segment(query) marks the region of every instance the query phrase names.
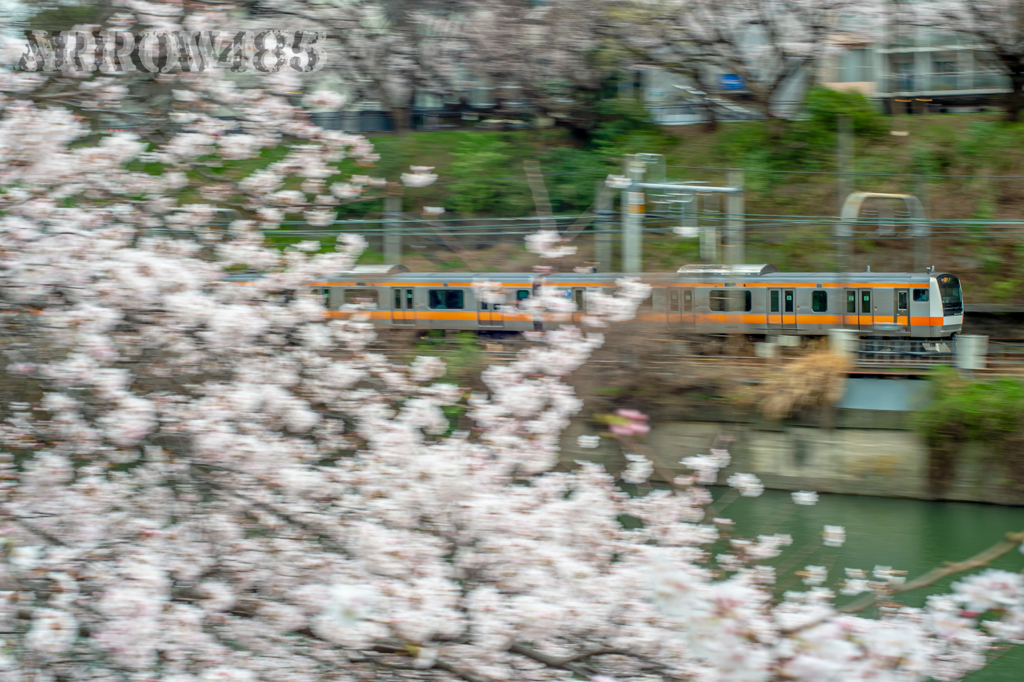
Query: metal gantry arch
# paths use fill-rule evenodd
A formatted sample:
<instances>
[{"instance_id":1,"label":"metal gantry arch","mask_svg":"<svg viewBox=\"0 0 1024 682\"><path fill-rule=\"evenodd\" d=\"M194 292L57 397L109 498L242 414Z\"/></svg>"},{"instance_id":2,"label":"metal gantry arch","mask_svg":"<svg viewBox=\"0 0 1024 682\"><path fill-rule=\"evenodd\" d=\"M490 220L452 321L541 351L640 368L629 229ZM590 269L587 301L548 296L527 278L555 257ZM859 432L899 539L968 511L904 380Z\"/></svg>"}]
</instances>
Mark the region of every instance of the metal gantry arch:
<instances>
[{"instance_id":1,"label":"metal gantry arch","mask_svg":"<svg viewBox=\"0 0 1024 682\"><path fill-rule=\"evenodd\" d=\"M841 211L840 219L836 224L834 233L839 261L845 271L849 271L852 265L854 249L855 226L864 202L869 199L888 199L904 202L911 219L910 233L914 240L914 266L917 271L929 267L931 226L927 222L923 205L919 198L914 195L864 192L853 192L846 198Z\"/></svg>"}]
</instances>

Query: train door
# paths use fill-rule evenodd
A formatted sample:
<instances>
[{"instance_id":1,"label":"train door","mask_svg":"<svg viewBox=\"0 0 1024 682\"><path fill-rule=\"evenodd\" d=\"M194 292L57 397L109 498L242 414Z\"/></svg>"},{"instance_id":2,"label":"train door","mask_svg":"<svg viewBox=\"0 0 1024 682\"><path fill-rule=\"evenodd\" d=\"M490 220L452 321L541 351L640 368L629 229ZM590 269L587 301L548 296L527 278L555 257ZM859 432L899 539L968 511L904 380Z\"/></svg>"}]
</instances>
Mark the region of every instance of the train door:
<instances>
[{"instance_id":1,"label":"train door","mask_svg":"<svg viewBox=\"0 0 1024 682\"><path fill-rule=\"evenodd\" d=\"M874 312L872 291L869 289L862 289L860 292L860 297L859 324L861 329L872 329L874 325Z\"/></svg>"},{"instance_id":2,"label":"train door","mask_svg":"<svg viewBox=\"0 0 1024 682\"><path fill-rule=\"evenodd\" d=\"M854 289L846 289L845 294L843 322L843 327L847 329L859 330L860 327L858 313L858 290Z\"/></svg>"},{"instance_id":3,"label":"train door","mask_svg":"<svg viewBox=\"0 0 1024 682\"><path fill-rule=\"evenodd\" d=\"M572 293L575 310L573 314L573 321L577 324L581 324L585 315L585 288L573 288Z\"/></svg>"},{"instance_id":4,"label":"train door","mask_svg":"<svg viewBox=\"0 0 1024 682\"><path fill-rule=\"evenodd\" d=\"M797 318L795 306L795 290L791 289L783 289L782 294L783 311L782 314L782 328L788 330L795 330L797 327Z\"/></svg>"},{"instance_id":5,"label":"train door","mask_svg":"<svg viewBox=\"0 0 1024 682\"><path fill-rule=\"evenodd\" d=\"M767 313L767 327L770 329L782 329L782 289L771 289L766 291L768 298L766 307Z\"/></svg>"},{"instance_id":6,"label":"train door","mask_svg":"<svg viewBox=\"0 0 1024 682\"><path fill-rule=\"evenodd\" d=\"M682 329L689 331L695 331L696 312L695 290L691 288L682 289L681 295L682 297Z\"/></svg>"},{"instance_id":7,"label":"train door","mask_svg":"<svg viewBox=\"0 0 1024 682\"><path fill-rule=\"evenodd\" d=\"M478 325L480 329L500 329L504 328L504 315L501 302L492 302L483 300L478 295Z\"/></svg>"},{"instance_id":8,"label":"train door","mask_svg":"<svg viewBox=\"0 0 1024 682\"><path fill-rule=\"evenodd\" d=\"M685 331L693 331L695 319L694 300L694 290L668 287L668 323L670 327L681 329Z\"/></svg>"},{"instance_id":9,"label":"train door","mask_svg":"<svg viewBox=\"0 0 1024 682\"><path fill-rule=\"evenodd\" d=\"M414 308L414 290L410 288L392 288L392 324L395 326L416 326L416 314Z\"/></svg>"},{"instance_id":10,"label":"train door","mask_svg":"<svg viewBox=\"0 0 1024 682\"><path fill-rule=\"evenodd\" d=\"M909 332L911 328L911 319L909 313L909 290L905 289L896 289L894 292L894 322L897 326L899 331Z\"/></svg>"}]
</instances>

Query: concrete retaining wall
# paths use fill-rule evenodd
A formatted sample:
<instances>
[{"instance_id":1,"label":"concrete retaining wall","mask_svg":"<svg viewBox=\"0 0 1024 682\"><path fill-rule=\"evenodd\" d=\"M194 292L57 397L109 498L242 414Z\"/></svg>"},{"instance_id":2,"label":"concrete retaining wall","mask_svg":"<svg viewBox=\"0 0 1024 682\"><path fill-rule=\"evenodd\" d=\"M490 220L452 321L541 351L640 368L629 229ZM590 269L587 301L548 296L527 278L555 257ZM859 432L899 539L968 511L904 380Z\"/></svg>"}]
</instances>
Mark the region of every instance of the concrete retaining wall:
<instances>
[{"instance_id":1,"label":"concrete retaining wall","mask_svg":"<svg viewBox=\"0 0 1024 682\"><path fill-rule=\"evenodd\" d=\"M746 422L699 421L655 423L645 442L661 466L675 474L689 471L679 463L684 457L705 452L719 434L727 434L736 438L729 448L734 462L719 480L723 483L733 471L755 473L768 488L925 499L942 499L1024 505L1024 486L1006 480L998 467L977 465L983 453L976 448L964 451L954 484L941 493L933 491L928 481L929 453L923 438L909 429L905 413L903 419L874 420L864 411L839 411L833 428L809 425L784 425ZM612 473L625 467L625 459L617 442L603 437L599 449L587 450L577 447L576 438L583 433L599 433L594 426L580 422L573 425L567 432L563 442L562 456L565 461L586 460L603 462Z\"/></svg>"}]
</instances>

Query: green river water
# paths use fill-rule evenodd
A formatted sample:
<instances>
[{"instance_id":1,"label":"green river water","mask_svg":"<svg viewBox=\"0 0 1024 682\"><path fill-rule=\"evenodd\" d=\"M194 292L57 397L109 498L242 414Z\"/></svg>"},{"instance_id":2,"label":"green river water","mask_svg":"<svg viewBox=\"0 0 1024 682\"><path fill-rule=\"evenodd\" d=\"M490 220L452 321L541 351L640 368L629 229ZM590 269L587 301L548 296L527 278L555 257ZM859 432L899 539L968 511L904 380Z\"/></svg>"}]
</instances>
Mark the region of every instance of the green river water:
<instances>
[{"instance_id":1,"label":"green river water","mask_svg":"<svg viewBox=\"0 0 1024 682\"><path fill-rule=\"evenodd\" d=\"M793 536L793 543L775 562L780 578L780 588L800 588L799 579L791 577L793 571L810 564L829 567L829 586L844 579L844 567L870 570L879 564L908 572L908 580L948 561L963 560L1000 541L1006 532L1024 530L1024 508L967 503L937 502L870 497L822 494L816 506L794 505L788 492L766 491L760 498L738 498L716 515L735 520L735 537L755 537L759 534L787 533ZM1000 653L987 668L968 677L968 682L1024 682L1024 650L1024 646ZM820 535L824 525L845 526L846 542L840 549L821 546ZM957 578L949 578L929 591L909 592L901 600L911 606L921 606L927 593L943 590ZM999 568L1018 571L1024 568L1024 556L1013 550L992 565ZM724 491L719 489L714 492L717 499Z\"/></svg>"}]
</instances>

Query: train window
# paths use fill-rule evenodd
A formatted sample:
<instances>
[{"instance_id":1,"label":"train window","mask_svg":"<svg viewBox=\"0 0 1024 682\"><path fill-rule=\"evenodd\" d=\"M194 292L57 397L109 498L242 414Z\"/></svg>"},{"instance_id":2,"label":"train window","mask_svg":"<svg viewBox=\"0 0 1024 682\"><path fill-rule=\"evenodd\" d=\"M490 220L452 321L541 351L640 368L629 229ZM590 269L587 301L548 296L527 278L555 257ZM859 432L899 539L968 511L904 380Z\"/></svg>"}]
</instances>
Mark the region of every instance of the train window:
<instances>
[{"instance_id":1,"label":"train window","mask_svg":"<svg viewBox=\"0 0 1024 682\"><path fill-rule=\"evenodd\" d=\"M523 289L517 291L516 297L517 301L521 301L526 300L530 298L530 290L521 290Z\"/></svg>"},{"instance_id":2,"label":"train window","mask_svg":"<svg viewBox=\"0 0 1024 682\"><path fill-rule=\"evenodd\" d=\"M794 292L791 290L786 290L784 297L784 313L794 313Z\"/></svg>"},{"instance_id":3,"label":"train window","mask_svg":"<svg viewBox=\"0 0 1024 682\"><path fill-rule=\"evenodd\" d=\"M904 291L899 291L897 295L897 310L905 312L908 307L908 292Z\"/></svg>"},{"instance_id":4,"label":"train window","mask_svg":"<svg viewBox=\"0 0 1024 682\"><path fill-rule=\"evenodd\" d=\"M777 290L771 290L770 293L770 313L780 313L780 292Z\"/></svg>"},{"instance_id":5,"label":"train window","mask_svg":"<svg viewBox=\"0 0 1024 682\"><path fill-rule=\"evenodd\" d=\"M429 290L429 307L432 309L447 309L460 310L464 308L464 292L461 290L448 289L436 290Z\"/></svg>"},{"instance_id":6,"label":"train window","mask_svg":"<svg viewBox=\"0 0 1024 682\"><path fill-rule=\"evenodd\" d=\"M869 290L861 291L861 314L868 314L872 313L871 304L871 293Z\"/></svg>"},{"instance_id":7,"label":"train window","mask_svg":"<svg viewBox=\"0 0 1024 682\"><path fill-rule=\"evenodd\" d=\"M856 291L851 290L847 292L847 299L846 312L852 314L856 314Z\"/></svg>"},{"instance_id":8,"label":"train window","mask_svg":"<svg viewBox=\"0 0 1024 682\"><path fill-rule=\"evenodd\" d=\"M685 290L683 293L683 312L693 312L693 290Z\"/></svg>"},{"instance_id":9,"label":"train window","mask_svg":"<svg viewBox=\"0 0 1024 682\"><path fill-rule=\"evenodd\" d=\"M394 310L400 310L402 307L402 289L394 289Z\"/></svg>"},{"instance_id":10,"label":"train window","mask_svg":"<svg viewBox=\"0 0 1024 682\"><path fill-rule=\"evenodd\" d=\"M752 308L752 295L749 290L743 291L716 289L709 292L710 309L714 312L749 312Z\"/></svg>"},{"instance_id":11,"label":"train window","mask_svg":"<svg viewBox=\"0 0 1024 682\"><path fill-rule=\"evenodd\" d=\"M670 291L669 298L670 296L670 301L669 312L679 312L680 310L679 292L675 291Z\"/></svg>"},{"instance_id":12,"label":"train window","mask_svg":"<svg viewBox=\"0 0 1024 682\"><path fill-rule=\"evenodd\" d=\"M357 305L366 308L377 309L379 300L377 289L366 288L364 289L345 289L344 298L344 304L349 305Z\"/></svg>"},{"instance_id":13,"label":"train window","mask_svg":"<svg viewBox=\"0 0 1024 682\"><path fill-rule=\"evenodd\" d=\"M950 275L946 275L938 278L938 283L943 307L944 315L962 314L962 295L960 283L958 279Z\"/></svg>"},{"instance_id":14,"label":"train window","mask_svg":"<svg viewBox=\"0 0 1024 682\"><path fill-rule=\"evenodd\" d=\"M728 297L731 292L718 290L713 290L709 292L709 306L711 311L716 312L723 312L728 310L729 305Z\"/></svg>"},{"instance_id":15,"label":"train window","mask_svg":"<svg viewBox=\"0 0 1024 682\"><path fill-rule=\"evenodd\" d=\"M913 302L929 302L929 289L913 289Z\"/></svg>"},{"instance_id":16,"label":"train window","mask_svg":"<svg viewBox=\"0 0 1024 682\"><path fill-rule=\"evenodd\" d=\"M413 289L406 289L406 309L413 309Z\"/></svg>"},{"instance_id":17,"label":"train window","mask_svg":"<svg viewBox=\"0 0 1024 682\"><path fill-rule=\"evenodd\" d=\"M315 296L322 297L324 305L329 308L330 289L326 288L313 288L309 291Z\"/></svg>"},{"instance_id":18,"label":"train window","mask_svg":"<svg viewBox=\"0 0 1024 682\"><path fill-rule=\"evenodd\" d=\"M828 307L827 296L827 292L822 290L820 291L812 291L812 312L827 312Z\"/></svg>"}]
</instances>

